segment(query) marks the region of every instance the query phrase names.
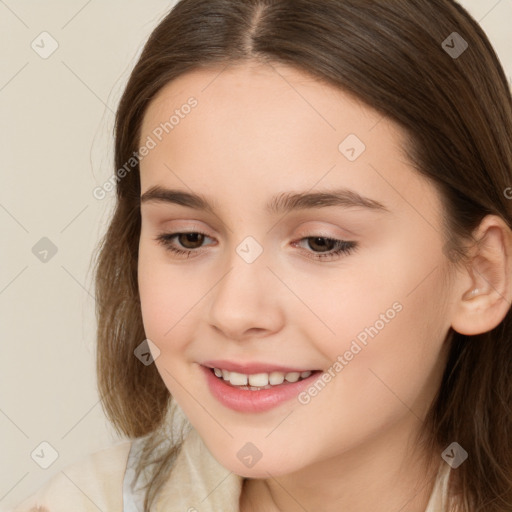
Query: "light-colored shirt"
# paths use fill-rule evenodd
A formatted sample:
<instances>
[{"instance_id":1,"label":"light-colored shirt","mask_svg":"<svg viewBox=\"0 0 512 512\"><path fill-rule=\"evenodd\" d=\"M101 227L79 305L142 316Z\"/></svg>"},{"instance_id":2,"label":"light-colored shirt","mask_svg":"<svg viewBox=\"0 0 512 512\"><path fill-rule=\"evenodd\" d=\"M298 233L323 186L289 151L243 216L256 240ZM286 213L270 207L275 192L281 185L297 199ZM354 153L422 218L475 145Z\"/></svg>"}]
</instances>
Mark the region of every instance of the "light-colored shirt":
<instances>
[{"instance_id":1,"label":"light-colored shirt","mask_svg":"<svg viewBox=\"0 0 512 512\"><path fill-rule=\"evenodd\" d=\"M68 466L48 480L45 485L11 511L14 512L142 512L143 495L137 486L132 486L133 470L143 439L132 441L122 441L110 447L93 453L79 462ZM153 507L154 512L239 512L239 502L244 478L225 469L212 455L195 429L191 428L183 441L183 445L176 458L169 478L161 490ZM445 510L447 485L451 467L442 460L431 497L425 512L440 512Z\"/></svg>"}]
</instances>

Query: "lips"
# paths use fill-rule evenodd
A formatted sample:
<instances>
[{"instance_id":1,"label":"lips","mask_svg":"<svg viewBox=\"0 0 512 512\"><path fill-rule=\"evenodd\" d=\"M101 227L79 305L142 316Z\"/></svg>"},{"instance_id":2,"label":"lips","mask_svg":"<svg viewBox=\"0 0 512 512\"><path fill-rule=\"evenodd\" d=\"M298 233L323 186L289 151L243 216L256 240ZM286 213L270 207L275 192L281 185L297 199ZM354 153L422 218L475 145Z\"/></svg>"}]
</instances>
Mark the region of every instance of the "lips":
<instances>
[{"instance_id":1,"label":"lips","mask_svg":"<svg viewBox=\"0 0 512 512\"><path fill-rule=\"evenodd\" d=\"M235 411L245 413L261 413L274 408L297 397L303 390L310 386L322 371L318 370L307 370L297 367L290 367L261 363L243 364L217 360L206 362L199 367L206 380L206 384L212 396L220 403L226 407ZM303 372L310 375L300 380L292 382L283 381L281 384L256 387L244 385L236 386L215 374L214 369L220 367L226 372L236 372L240 374L251 375L266 373L282 372L288 374L296 373L298 375ZM226 367L232 368L229 371Z\"/></svg>"}]
</instances>

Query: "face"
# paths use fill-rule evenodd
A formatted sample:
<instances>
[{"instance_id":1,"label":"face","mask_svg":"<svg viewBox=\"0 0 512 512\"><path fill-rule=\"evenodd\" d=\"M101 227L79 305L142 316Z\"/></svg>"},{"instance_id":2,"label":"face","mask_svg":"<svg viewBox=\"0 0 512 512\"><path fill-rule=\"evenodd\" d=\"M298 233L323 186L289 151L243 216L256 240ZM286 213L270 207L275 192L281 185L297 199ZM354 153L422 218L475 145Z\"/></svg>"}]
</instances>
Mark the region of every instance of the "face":
<instances>
[{"instance_id":1,"label":"face","mask_svg":"<svg viewBox=\"0 0 512 512\"><path fill-rule=\"evenodd\" d=\"M402 441L416 432L439 385L445 362L445 340L453 308L448 282L441 230L443 212L436 189L416 172L404 156L404 134L397 125L340 90L289 67L249 64L191 72L168 84L150 104L143 121L140 143L150 149L141 153L142 220L138 275L145 333L157 349L155 363L165 384L220 464L240 475L252 477L287 474L342 457L371 456L371 450L394 438ZM192 201L191 196L200 196L209 206Z\"/></svg>"}]
</instances>

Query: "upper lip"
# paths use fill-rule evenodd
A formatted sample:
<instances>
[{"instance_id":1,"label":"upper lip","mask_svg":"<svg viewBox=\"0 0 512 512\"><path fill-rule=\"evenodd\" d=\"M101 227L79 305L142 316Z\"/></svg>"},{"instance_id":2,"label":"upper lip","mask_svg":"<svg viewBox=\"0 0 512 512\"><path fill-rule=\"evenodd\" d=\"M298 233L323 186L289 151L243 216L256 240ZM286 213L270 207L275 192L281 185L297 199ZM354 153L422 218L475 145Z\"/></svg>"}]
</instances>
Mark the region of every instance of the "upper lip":
<instances>
[{"instance_id":1,"label":"upper lip","mask_svg":"<svg viewBox=\"0 0 512 512\"><path fill-rule=\"evenodd\" d=\"M260 373L270 373L274 371L285 373L312 371L315 371L310 368L289 367L272 363L254 362L238 363L233 361L223 360L212 360L203 362L202 365L208 367L222 369L229 371L250 375Z\"/></svg>"}]
</instances>

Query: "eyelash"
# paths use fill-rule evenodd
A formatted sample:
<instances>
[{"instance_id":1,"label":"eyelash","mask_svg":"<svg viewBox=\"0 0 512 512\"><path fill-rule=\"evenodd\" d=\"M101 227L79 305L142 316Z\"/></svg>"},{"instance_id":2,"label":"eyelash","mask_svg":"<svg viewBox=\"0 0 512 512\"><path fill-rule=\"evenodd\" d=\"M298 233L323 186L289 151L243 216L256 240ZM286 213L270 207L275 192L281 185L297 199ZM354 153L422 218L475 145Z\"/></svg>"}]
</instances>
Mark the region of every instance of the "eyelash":
<instances>
[{"instance_id":1,"label":"eyelash","mask_svg":"<svg viewBox=\"0 0 512 512\"><path fill-rule=\"evenodd\" d=\"M328 257L339 256L343 254L349 255L358 248L358 243L351 241L347 241L335 239L323 236L311 236L300 239L299 241L313 239L323 239L327 241L334 242L337 249L333 249L329 252L323 253L313 253L315 256L307 256L311 259L316 260L321 260ZM192 253L201 252L196 249L192 249L186 250L177 248L172 245L172 240L179 235L190 235L188 234L201 235L210 238L209 236L204 233L196 231L189 232L161 233L154 240L163 245L166 250L179 256L186 256L188 259Z\"/></svg>"}]
</instances>

